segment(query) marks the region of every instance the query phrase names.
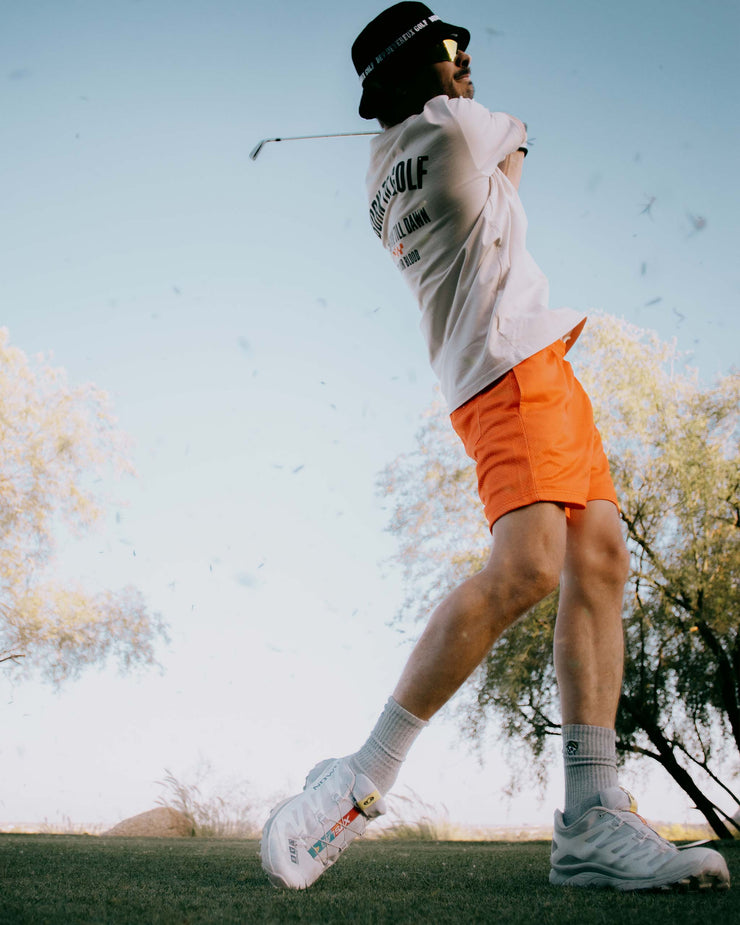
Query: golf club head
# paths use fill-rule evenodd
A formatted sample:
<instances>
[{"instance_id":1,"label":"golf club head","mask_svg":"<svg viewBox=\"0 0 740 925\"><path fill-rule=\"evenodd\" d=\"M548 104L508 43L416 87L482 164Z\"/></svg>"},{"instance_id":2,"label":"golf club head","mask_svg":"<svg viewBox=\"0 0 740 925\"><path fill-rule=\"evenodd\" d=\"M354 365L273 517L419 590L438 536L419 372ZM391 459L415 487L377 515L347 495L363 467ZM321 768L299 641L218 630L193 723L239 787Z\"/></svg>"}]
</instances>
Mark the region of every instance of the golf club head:
<instances>
[{"instance_id":1,"label":"golf club head","mask_svg":"<svg viewBox=\"0 0 740 925\"><path fill-rule=\"evenodd\" d=\"M256 145L250 153L248 157L252 160L256 160L263 146L269 139L263 139Z\"/></svg>"},{"instance_id":2,"label":"golf club head","mask_svg":"<svg viewBox=\"0 0 740 925\"><path fill-rule=\"evenodd\" d=\"M277 137L275 138L266 138L261 140L250 153L249 158L255 161L264 145L269 142L278 142L282 140L281 138Z\"/></svg>"}]
</instances>

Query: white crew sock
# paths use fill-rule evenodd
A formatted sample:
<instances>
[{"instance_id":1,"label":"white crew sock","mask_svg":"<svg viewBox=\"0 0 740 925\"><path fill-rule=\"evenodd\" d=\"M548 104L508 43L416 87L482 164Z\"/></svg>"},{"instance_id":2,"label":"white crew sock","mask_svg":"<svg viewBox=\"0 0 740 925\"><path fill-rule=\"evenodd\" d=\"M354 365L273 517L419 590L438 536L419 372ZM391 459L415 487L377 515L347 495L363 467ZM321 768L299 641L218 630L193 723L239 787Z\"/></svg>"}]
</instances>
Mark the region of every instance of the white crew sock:
<instances>
[{"instance_id":1,"label":"white crew sock","mask_svg":"<svg viewBox=\"0 0 740 925\"><path fill-rule=\"evenodd\" d=\"M573 724L562 726L563 752L565 771L565 796L564 819L566 825L570 824L591 806L598 805L600 791L617 786L615 733L613 729L594 726Z\"/></svg>"},{"instance_id":2,"label":"white crew sock","mask_svg":"<svg viewBox=\"0 0 740 925\"><path fill-rule=\"evenodd\" d=\"M404 760L417 736L429 723L418 718L403 708L391 697L387 702L376 725L364 745L348 759L351 766L356 773L363 773L373 782L382 795L386 794L394 784Z\"/></svg>"}]
</instances>

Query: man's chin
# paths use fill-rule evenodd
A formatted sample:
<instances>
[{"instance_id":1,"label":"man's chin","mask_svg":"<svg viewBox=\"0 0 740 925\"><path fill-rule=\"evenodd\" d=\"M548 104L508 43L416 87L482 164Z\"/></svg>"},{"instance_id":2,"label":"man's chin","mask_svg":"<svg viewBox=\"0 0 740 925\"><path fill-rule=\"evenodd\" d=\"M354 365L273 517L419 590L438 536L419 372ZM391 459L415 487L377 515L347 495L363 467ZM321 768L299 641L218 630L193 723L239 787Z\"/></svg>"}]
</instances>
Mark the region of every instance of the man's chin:
<instances>
[{"instance_id":1,"label":"man's chin","mask_svg":"<svg viewBox=\"0 0 740 925\"><path fill-rule=\"evenodd\" d=\"M464 79L466 80L456 81L454 89L454 96L451 94L447 94L452 98L467 98L472 99L474 96L474 87L473 82L469 79Z\"/></svg>"},{"instance_id":2,"label":"man's chin","mask_svg":"<svg viewBox=\"0 0 740 925\"><path fill-rule=\"evenodd\" d=\"M460 96L464 98L472 98L474 95L474 85L472 79L468 76L461 79L458 83Z\"/></svg>"}]
</instances>

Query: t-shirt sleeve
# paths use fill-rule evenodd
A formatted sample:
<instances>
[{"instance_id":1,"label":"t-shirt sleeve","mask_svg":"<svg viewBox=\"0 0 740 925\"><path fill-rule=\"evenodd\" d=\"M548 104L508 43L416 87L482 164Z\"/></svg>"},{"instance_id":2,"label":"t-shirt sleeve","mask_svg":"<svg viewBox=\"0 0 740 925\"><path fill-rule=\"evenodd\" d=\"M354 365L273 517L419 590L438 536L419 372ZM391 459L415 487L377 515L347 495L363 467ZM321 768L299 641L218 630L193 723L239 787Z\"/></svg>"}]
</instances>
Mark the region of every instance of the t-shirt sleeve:
<instances>
[{"instance_id":1,"label":"t-shirt sleeve","mask_svg":"<svg viewBox=\"0 0 740 925\"><path fill-rule=\"evenodd\" d=\"M526 129L523 123L515 117L503 112L491 112L481 105L472 100L464 99L449 100L450 110L461 128L476 167L484 173L491 175L498 165L508 155L519 148L526 140Z\"/></svg>"}]
</instances>

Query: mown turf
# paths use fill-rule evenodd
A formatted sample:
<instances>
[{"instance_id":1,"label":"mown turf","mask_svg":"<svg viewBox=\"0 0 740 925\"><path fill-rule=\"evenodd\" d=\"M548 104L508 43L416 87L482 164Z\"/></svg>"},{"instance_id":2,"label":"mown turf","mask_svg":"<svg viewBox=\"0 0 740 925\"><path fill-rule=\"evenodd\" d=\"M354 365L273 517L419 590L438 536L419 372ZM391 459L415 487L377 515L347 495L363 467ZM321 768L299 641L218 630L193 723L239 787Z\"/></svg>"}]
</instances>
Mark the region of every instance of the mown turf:
<instances>
[{"instance_id":1,"label":"mown turf","mask_svg":"<svg viewBox=\"0 0 740 925\"><path fill-rule=\"evenodd\" d=\"M307 893L276 891L263 877L254 841L209 839L135 839L64 836L0 835L0 923L63 925L67 923L189 923L368 923L539 923L607 923L613 925L700 923L719 921L723 925L740 921L740 841L722 848L738 888L714 894L620 894L556 888L548 885L549 845L544 843L435 843L361 841Z\"/></svg>"}]
</instances>

